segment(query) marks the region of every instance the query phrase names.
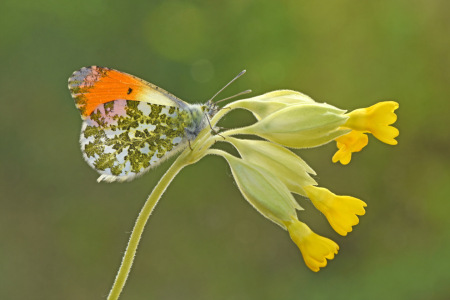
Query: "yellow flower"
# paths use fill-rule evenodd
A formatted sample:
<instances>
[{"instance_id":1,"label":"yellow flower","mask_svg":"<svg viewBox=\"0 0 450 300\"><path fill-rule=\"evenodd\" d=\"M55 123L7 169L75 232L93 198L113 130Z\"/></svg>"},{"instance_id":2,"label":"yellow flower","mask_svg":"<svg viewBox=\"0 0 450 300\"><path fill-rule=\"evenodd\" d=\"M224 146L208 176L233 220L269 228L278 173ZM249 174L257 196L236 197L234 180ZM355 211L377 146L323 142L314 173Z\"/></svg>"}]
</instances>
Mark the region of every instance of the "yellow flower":
<instances>
[{"instance_id":1,"label":"yellow flower","mask_svg":"<svg viewBox=\"0 0 450 300\"><path fill-rule=\"evenodd\" d=\"M339 234L345 236L352 231L352 226L357 225L359 220L357 215L361 216L365 214L366 203L356 198L348 196L338 196L324 188L312 186L304 187L304 189L308 196L316 208L323 213L334 230Z\"/></svg>"},{"instance_id":2,"label":"yellow flower","mask_svg":"<svg viewBox=\"0 0 450 300\"><path fill-rule=\"evenodd\" d=\"M349 133L334 139L337 143L338 150L333 157L332 160L335 164L339 160L343 165L347 165L350 161L353 152L358 152L362 150L368 143L368 136L360 131L353 130Z\"/></svg>"},{"instance_id":3,"label":"yellow flower","mask_svg":"<svg viewBox=\"0 0 450 300\"><path fill-rule=\"evenodd\" d=\"M362 132L370 132L379 140L387 144L396 145L397 141L395 139L399 134L398 129L389 125L393 124L397 120L397 116L394 112L399 106L398 102L390 101L386 101L384 102L380 102L370 107L366 108L356 109L348 114L349 118L343 126Z\"/></svg>"},{"instance_id":4,"label":"yellow flower","mask_svg":"<svg viewBox=\"0 0 450 300\"><path fill-rule=\"evenodd\" d=\"M295 219L290 222L285 223L291 238L301 251L305 263L312 271L317 272L323 267L327 266L327 259L331 260L338 253L339 247L334 241L316 234L305 224Z\"/></svg>"}]
</instances>

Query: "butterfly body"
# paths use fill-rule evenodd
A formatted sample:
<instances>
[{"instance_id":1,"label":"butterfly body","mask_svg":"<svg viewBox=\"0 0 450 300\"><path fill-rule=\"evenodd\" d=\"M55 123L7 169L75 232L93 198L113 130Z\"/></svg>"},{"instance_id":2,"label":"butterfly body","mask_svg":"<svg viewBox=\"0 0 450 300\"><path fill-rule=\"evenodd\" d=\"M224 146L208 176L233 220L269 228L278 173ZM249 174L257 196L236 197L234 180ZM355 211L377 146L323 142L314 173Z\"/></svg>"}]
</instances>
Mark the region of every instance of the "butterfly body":
<instances>
[{"instance_id":1,"label":"butterfly body","mask_svg":"<svg viewBox=\"0 0 450 300\"><path fill-rule=\"evenodd\" d=\"M107 68L94 66L76 71L69 79L69 88L83 119L80 141L83 156L87 163L101 174L99 180L112 181L120 181L129 180L153 167L187 147L188 143L196 138L201 130L208 126L208 118L212 117L217 111L216 107L211 101L203 105L197 104L189 104L156 86L131 75Z\"/></svg>"}]
</instances>

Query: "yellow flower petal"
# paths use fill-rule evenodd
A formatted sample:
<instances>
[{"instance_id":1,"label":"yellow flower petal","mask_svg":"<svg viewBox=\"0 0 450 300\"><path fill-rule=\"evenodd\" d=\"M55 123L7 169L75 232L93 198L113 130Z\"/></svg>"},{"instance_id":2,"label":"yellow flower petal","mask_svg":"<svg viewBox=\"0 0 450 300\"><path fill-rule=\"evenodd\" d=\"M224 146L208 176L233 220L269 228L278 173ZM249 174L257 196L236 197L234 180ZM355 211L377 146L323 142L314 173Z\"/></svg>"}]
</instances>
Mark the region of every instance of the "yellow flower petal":
<instances>
[{"instance_id":1,"label":"yellow flower petal","mask_svg":"<svg viewBox=\"0 0 450 300\"><path fill-rule=\"evenodd\" d=\"M338 150L333 157L332 160L335 164L339 160L343 165L347 165L350 162L352 153L361 151L368 143L368 136L365 134L359 131L352 130L350 133L346 134L335 139L337 143Z\"/></svg>"},{"instance_id":2,"label":"yellow flower petal","mask_svg":"<svg viewBox=\"0 0 450 300\"><path fill-rule=\"evenodd\" d=\"M397 116L394 112L399 106L398 102L390 101L386 101L384 102L380 102L370 107L358 109L353 111L348 114L349 118L343 126L359 131L372 133L375 137L386 144L394 145L398 144L395 138L399 135L398 129L389 125L393 124L397 120Z\"/></svg>"},{"instance_id":3,"label":"yellow flower petal","mask_svg":"<svg viewBox=\"0 0 450 300\"><path fill-rule=\"evenodd\" d=\"M339 247L334 241L316 234L305 224L295 219L295 220L286 223L286 226L289 232L291 238L301 251L305 263L311 270L315 272L319 271L321 267L325 267L327 264L327 259L331 260L338 253Z\"/></svg>"},{"instance_id":4,"label":"yellow flower petal","mask_svg":"<svg viewBox=\"0 0 450 300\"><path fill-rule=\"evenodd\" d=\"M361 216L365 214L366 203L354 197L348 196L338 196L324 188L312 186L304 187L304 189L316 208L323 213L334 230L339 234L345 236L352 231L352 227L359 223L358 215Z\"/></svg>"}]
</instances>

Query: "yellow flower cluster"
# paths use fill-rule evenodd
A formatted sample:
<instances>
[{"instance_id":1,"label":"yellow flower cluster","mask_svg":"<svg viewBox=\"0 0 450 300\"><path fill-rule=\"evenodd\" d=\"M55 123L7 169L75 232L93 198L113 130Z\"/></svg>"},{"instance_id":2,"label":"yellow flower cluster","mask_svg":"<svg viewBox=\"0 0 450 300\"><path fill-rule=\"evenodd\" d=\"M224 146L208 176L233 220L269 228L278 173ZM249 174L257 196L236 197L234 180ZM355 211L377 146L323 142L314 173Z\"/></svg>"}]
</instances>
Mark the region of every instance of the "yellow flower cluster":
<instances>
[{"instance_id":1,"label":"yellow flower cluster","mask_svg":"<svg viewBox=\"0 0 450 300\"><path fill-rule=\"evenodd\" d=\"M339 234L345 236L359 223L359 217L365 214L366 203L354 197L337 195L325 188L317 186L317 182L311 177L316 174L306 162L288 148L310 148L336 141L339 150L333 157L333 162L350 163L352 153L359 151L368 144L368 132L387 144L396 144L395 138L398 134L398 130L390 125L396 121L394 110L398 108L397 102L380 102L368 108L354 110L349 113L326 103L318 103L306 95L290 90L280 90L252 98L235 101L225 106L210 120L211 126L215 126L224 115L235 109L245 109L253 113L257 121L253 124L246 127L222 130L219 135L211 134L211 130L204 130L195 141L190 152L185 155L190 157L190 163L194 163L207 154L218 155L226 159L239 189L246 200L264 216L288 231L291 238L300 250L307 266L316 273L338 254L339 247L334 241L316 234L305 224L298 220L296 210L303 210L292 195L298 194L310 199L313 204L326 218L333 229ZM211 148L216 142L225 142L230 144L239 152L239 157L222 150ZM263 138L258 140L242 138L242 135L253 135Z\"/></svg>"},{"instance_id":2,"label":"yellow flower cluster","mask_svg":"<svg viewBox=\"0 0 450 300\"><path fill-rule=\"evenodd\" d=\"M393 145L397 143L395 139L398 135L398 130L390 125L395 122L397 117L393 111L399 107L396 102L380 102L368 108L358 109L349 113L328 104L316 102L309 97L298 92L287 90L279 90L259 96L230 103L211 120L212 127L227 113L234 109L246 109L253 113L258 122L246 127L226 130L220 133L221 137L214 142L228 142L239 151L240 158L218 149L207 149L207 154L220 155L227 160L237 185L245 199L264 216L288 231L291 238L300 250L307 266L313 271L317 272L338 253L339 247L334 241L316 234L304 223L298 220L296 210L303 210L293 197L292 193L307 197L319 211L323 213L331 226L339 235L346 236L359 221L359 217L365 214L366 203L359 199L349 196L339 196L322 187L318 187L316 181L310 176L317 174L299 156L286 148L307 148L319 146L335 140L339 149L333 157L333 162L339 161L345 165L350 162L352 153L359 151L368 144L368 132L383 142ZM256 135L264 140L237 138L238 135ZM204 147L209 148L211 143Z\"/></svg>"}]
</instances>

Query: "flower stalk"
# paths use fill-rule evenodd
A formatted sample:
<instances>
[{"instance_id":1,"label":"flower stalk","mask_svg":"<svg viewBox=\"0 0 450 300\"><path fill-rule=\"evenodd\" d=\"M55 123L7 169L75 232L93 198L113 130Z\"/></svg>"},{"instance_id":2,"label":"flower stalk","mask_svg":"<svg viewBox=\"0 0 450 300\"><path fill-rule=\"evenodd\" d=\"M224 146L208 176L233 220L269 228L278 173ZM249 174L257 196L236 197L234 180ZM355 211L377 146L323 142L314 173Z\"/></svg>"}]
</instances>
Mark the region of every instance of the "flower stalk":
<instances>
[{"instance_id":1,"label":"flower stalk","mask_svg":"<svg viewBox=\"0 0 450 300\"><path fill-rule=\"evenodd\" d=\"M136 222L134 226L120 266L114 282L107 299L110 300L114 300L118 299L124 287L132 266L137 250L139 243L148 220L159 200L169 185L180 171L185 167L196 162L203 157L206 150L204 144L203 146L196 142L195 146L198 151L193 151L188 148L181 153L159 181L147 199L137 218ZM207 145L211 145L215 141L207 140ZM209 132L205 132L210 136Z\"/></svg>"},{"instance_id":2,"label":"flower stalk","mask_svg":"<svg viewBox=\"0 0 450 300\"><path fill-rule=\"evenodd\" d=\"M129 274L136 254L137 248L144 230L146 224L151 214L162 195L174 178L183 168L189 164L186 155L180 155L163 176L150 194L138 216L133 229L116 278L108 296L107 300L115 300L119 298Z\"/></svg>"}]
</instances>

